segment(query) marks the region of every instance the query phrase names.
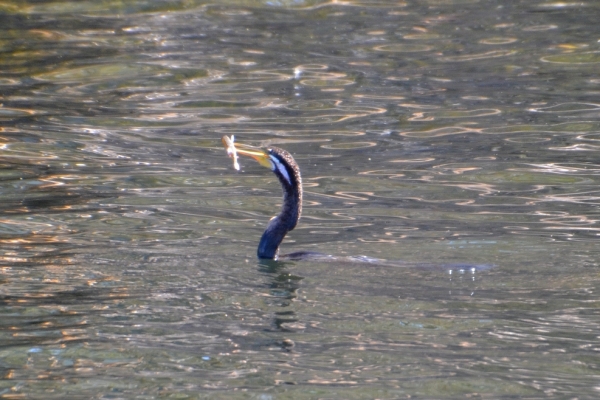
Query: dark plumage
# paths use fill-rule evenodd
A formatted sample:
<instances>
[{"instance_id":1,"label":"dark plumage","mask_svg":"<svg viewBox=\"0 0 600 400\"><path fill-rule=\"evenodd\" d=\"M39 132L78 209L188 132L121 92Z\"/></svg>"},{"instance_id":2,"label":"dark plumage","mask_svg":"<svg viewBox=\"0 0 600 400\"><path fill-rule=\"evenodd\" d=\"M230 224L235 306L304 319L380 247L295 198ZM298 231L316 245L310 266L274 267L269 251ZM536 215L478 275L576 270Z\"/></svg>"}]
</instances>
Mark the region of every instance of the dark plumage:
<instances>
[{"instance_id":1,"label":"dark plumage","mask_svg":"<svg viewBox=\"0 0 600 400\"><path fill-rule=\"evenodd\" d=\"M302 182L299 167L289 152L276 147L267 149L267 153L272 166L271 169L280 181L283 191L283 204L280 213L270 221L260 240L257 252L258 257L264 259L277 259L280 245L287 233L294 229L301 215L302 207Z\"/></svg>"},{"instance_id":2,"label":"dark plumage","mask_svg":"<svg viewBox=\"0 0 600 400\"><path fill-rule=\"evenodd\" d=\"M285 150L275 147L263 149L233 142L235 137L222 136L222 141L228 155L234 159L234 168L239 170L238 155L248 156L254 159L261 165L270 169L278 178L283 190L283 205L279 214L270 221L261 238L257 251L258 257L262 259L277 259L280 245L287 233L294 229L300 217L302 209L302 182L299 168L291 154Z\"/></svg>"}]
</instances>

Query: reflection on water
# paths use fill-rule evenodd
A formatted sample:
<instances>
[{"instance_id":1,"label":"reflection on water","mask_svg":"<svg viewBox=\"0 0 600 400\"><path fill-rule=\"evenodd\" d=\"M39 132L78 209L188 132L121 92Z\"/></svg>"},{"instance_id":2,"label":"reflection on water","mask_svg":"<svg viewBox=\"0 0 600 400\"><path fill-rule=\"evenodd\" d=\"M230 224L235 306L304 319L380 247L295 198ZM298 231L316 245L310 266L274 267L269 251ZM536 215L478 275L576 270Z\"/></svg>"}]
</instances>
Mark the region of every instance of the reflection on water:
<instances>
[{"instance_id":1,"label":"reflection on water","mask_svg":"<svg viewBox=\"0 0 600 400\"><path fill-rule=\"evenodd\" d=\"M0 3L0 243L0 397L61 398L289 398L519 397L597 398L598 306L598 198L600 118L596 3L513 2L502 4L467 0L408 2L368 1L232 1L211 4L201 0L164 2L137 1ZM281 252L314 251L337 256L334 260L258 262L254 255L259 236L281 201L276 177L247 161L235 173L219 142L223 134L258 145L286 147L300 164L305 182L305 208L299 225L284 241ZM474 273L463 265L496 266Z\"/></svg>"}]
</instances>

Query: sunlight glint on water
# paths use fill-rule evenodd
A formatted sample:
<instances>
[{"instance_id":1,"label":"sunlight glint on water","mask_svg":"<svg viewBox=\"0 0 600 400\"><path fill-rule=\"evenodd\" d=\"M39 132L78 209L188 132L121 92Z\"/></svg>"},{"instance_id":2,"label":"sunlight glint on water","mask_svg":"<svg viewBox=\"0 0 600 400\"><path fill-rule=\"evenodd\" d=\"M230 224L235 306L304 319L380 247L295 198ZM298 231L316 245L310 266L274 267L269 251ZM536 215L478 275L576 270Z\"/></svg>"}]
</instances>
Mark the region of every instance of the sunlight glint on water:
<instances>
[{"instance_id":1,"label":"sunlight glint on water","mask_svg":"<svg viewBox=\"0 0 600 400\"><path fill-rule=\"evenodd\" d=\"M55 398L437 398L595 398L598 394L598 234L600 119L596 3L432 1L415 2L354 1L336 4L322 1L147 2L10 2L0 5L0 193L2 197L0 287L0 397ZM250 160L241 160L241 171L236 173L220 144L223 134L252 145L283 147L292 153L302 169L305 193L303 218L282 244L282 252L314 251L338 257L336 262L259 262L254 255L260 234L281 203L276 177ZM474 272L467 265L486 266Z\"/></svg>"}]
</instances>

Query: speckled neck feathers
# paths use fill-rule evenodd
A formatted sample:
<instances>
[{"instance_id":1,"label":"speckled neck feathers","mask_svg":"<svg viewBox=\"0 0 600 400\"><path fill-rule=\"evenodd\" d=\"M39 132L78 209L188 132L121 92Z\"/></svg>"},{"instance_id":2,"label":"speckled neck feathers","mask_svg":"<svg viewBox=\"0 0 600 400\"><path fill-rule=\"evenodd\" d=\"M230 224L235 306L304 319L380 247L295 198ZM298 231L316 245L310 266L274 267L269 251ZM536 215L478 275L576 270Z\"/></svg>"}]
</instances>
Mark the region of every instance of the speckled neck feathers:
<instances>
[{"instance_id":1,"label":"speckled neck feathers","mask_svg":"<svg viewBox=\"0 0 600 400\"><path fill-rule=\"evenodd\" d=\"M284 150L279 148L274 147L269 149L269 153L273 164L273 171L279 180L283 190L283 204L280 213L270 221L265 231L262 236L258 247L257 254L259 258L270 259L277 259L279 246L287 233L294 229L301 215L302 207L302 182L299 168L291 154Z\"/></svg>"}]
</instances>

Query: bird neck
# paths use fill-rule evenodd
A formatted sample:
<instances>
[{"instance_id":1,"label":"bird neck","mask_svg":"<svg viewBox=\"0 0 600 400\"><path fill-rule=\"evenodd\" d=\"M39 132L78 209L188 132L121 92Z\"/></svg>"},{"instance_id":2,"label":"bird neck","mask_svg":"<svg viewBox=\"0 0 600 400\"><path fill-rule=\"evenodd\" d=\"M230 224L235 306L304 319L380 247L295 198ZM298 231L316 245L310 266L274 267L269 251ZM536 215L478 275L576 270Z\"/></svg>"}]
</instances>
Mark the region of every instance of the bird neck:
<instances>
[{"instance_id":1,"label":"bird neck","mask_svg":"<svg viewBox=\"0 0 600 400\"><path fill-rule=\"evenodd\" d=\"M268 259L277 259L280 245L287 233L294 229L300 217L302 209L302 184L298 173L296 184L290 186L281 176L277 175L281 183L283 190L283 204L280 212L276 217L272 218L262 236L258 247L257 254L259 258Z\"/></svg>"}]
</instances>

